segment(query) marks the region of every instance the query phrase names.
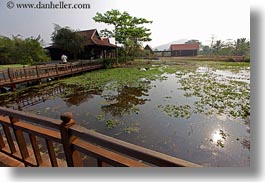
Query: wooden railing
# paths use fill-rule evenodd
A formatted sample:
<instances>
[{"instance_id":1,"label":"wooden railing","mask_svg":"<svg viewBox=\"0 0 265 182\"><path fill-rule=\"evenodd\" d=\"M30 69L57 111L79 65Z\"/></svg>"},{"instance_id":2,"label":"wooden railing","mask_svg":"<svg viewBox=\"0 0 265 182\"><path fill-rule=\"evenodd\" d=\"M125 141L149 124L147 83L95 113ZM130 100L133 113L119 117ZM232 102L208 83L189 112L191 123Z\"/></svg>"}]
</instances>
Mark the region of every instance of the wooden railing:
<instances>
[{"instance_id":1,"label":"wooden railing","mask_svg":"<svg viewBox=\"0 0 265 182\"><path fill-rule=\"evenodd\" d=\"M21 162L26 166L31 166L35 167L40 166L48 166L59 167L63 166L74 167L79 167L86 166L85 159L88 155L90 160L95 160L94 165L99 167L108 166L119 166L142 167L152 166L201 167L201 166L187 161L170 156L122 141L87 129L76 124L71 113L68 112L61 115L61 120L58 120L36 115L26 113L6 108L0 107L0 123L2 127L0 131L0 152L1 152ZM60 146L64 157L58 157L58 146ZM40 140L44 141L45 146L40 147L41 143Z\"/></svg>"},{"instance_id":2,"label":"wooden railing","mask_svg":"<svg viewBox=\"0 0 265 182\"><path fill-rule=\"evenodd\" d=\"M64 76L71 75L78 73L96 69L104 67L102 63L96 64L88 61L84 61L82 62L71 63L63 64L57 64L39 65L20 68L12 68L14 69L9 68L6 70L0 70L0 87L3 86L10 86L14 87L16 84L26 82L36 81L40 81L43 79L52 78L56 78Z\"/></svg>"},{"instance_id":3,"label":"wooden railing","mask_svg":"<svg viewBox=\"0 0 265 182\"><path fill-rule=\"evenodd\" d=\"M42 91L41 93L37 92L35 92L29 95L23 96L21 96L13 100L9 100L8 103L12 106L8 108L11 108L15 110L21 110L24 108L28 107L32 107L37 104L44 102L50 98L50 97L59 95L60 93L65 92L66 88L66 87L62 85L58 85L49 89L42 89ZM4 104L1 106L5 106Z\"/></svg>"}]
</instances>

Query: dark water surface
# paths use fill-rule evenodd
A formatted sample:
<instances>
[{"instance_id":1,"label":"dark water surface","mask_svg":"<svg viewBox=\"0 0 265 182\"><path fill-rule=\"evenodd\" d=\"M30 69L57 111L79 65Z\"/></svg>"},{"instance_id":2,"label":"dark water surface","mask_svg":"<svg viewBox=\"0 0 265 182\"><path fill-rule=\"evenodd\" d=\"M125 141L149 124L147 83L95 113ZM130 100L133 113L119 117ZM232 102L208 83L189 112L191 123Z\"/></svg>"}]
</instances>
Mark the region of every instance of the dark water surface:
<instances>
[{"instance_id":1,"label":"dark water surface","mask_svg":"<svg viewBox=\"0 0 265 182\"><path fill-rule=\"evenodd\" d=\"M87 92L79 88L73 88L60 84L51 85L40 88L29 88L23 92L6 97L1 96L1 106L11 107L20 110L50 117L58 119L62 113L69 111L73 113L74 117L78 124L101 133L135 144L157 151L206 166L250 166L250 88L249 84L250 76L250 72L249 67L245 67L234 70L229 68L220 70L205 66L199 66L193 72L179 70L173 73L165 73L155 80L142 79L138 81L144 83L145 87L131 87L127 85L118 90L115 86L117 84L114 80L105 85L103 90L95 90ZM162 70L168 66L160 66Z\"/></svg>"}]
</instances>

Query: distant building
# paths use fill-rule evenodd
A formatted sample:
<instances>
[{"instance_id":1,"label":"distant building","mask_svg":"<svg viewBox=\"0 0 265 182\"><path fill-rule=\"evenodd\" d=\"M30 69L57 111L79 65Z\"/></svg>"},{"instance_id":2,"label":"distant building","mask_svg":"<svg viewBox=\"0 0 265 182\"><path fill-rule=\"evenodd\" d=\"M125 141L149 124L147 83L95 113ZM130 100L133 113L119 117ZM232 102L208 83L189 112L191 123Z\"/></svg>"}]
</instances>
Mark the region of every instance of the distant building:
<instances>
[{"instance_id":1,"label":"distant building","mask_svg":"<svg viewBox=\"0 0 265 182\"><path fill-rule=\"evenodd\" d=\"M149 51L149 53L153 54L151 53L153 53L153 49L148 45L146 45L144 49L144 50Z\"/></svg>"},{"instance_id":2,"label":"distant building","mask_svg":"<svg viewBox=\"0 0 265 182\"><path fill-rule=\"evenodd\" d=\"M96 29L88 30L87 30L75 32L77 33L84 36L85 39L84 44L84 51L83 51L76 57L79 59L95 59L100 58L115 57L115 50L117 46L113 44L111 44L108 38L102 38L100 37L98 32ZM72 59L74 55L70 55L72 54L67 52L56 45L52 45L44 48L48 50L52 60L60 60L62 54L67 54L68 58Z\"/></svg>"},{"instance_id":3,"label":"distant building","mask_svg":"<svg viewBox=\"0 0 265 182\"><path fill-rule=\"evenodd\" d=\"M171 55L172 57L183 56L196 56L198 55L199 47L199 43L193 43L189 44L172 44L170 47Z\"/></svg>"}]
</instances>

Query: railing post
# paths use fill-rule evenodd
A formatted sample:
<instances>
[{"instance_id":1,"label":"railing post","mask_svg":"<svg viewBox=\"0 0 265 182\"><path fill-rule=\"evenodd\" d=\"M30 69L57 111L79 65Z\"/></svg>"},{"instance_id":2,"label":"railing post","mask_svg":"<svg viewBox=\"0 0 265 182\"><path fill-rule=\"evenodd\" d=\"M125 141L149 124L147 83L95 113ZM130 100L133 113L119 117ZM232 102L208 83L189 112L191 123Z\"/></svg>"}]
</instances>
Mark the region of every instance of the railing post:
<instances>
[{"instance_id":1,"label":"railing post","mask_svg":"<svg viewBox=\"0 0 265 182\"><path fill-rule=\"evenodd\" d=\"M11 69L9 67L8 69L8 76L10 80L10 82L13 82L13 74L11 73L13 73Z\"/></svg>"},{"instance_id":2,"label":"railing post","mask_svg":"<svg viewBox=\"0 0 265 182\"><path fill-rule=\"evenodd\" d=\"M56 63L55 67L56 65L56 75L58 76L59 75L58 72L58 65Z\"/></svg>"},{"instance_id":3,"label":"railing post","mask_svg":"<svg viewBox=\"0 0 265 182\"><path fill-rule=\"evenodd\" d=\"M81 67L82 73L84 70L83 65L83 61L81 61Z\"/></svg>"},{"instance_id":4,"label":"railing post","mask_svg":"<svg viewBox=\"0 0 265 182\"><path fill-rule=\"evenodd\" d=\"M5 71L4 73L3 71L3 77L6 82L6 80Z\"/></svg>"},{"instance_id":5,"label":"railing post","mask_svg":"<svg viewBox=\"0 0 265 182\"><path fill-rule=\"evenodd\" d=\"M26 74L25 64L23 67L25 79L27 79L27 72Z\"/></svg>"},{"instance_id":6,"label":"railing post","mask_svg":"<svg viewBox=\"0 0 265 182\"><path fill-rule=\"evenodd\" d=\"M38 79L39 77L39 72L37 64L36 66L36 72Z\"/></svg>"},{"instance_id":7,"label":"railing post","mask_svg":"<svg viewBox=\"0 0 265 182\"><path fill-rule=\"evenodd\" d=\"M71 73L73 76L73 70L72 61L70 64Z\"/></svg>"},{"instance_id":8,"label":"railing post","mask_svg":"<svg viewBox=\"0 0 265 182\"><path fill-rule=\"evenodd\" d=\"M83 167L83 163L79 152L75 150L71 147L72 142L76 139L78 138L70 135L68 131L69 127L73 126L75 123L74 119L73 121L73 117L72 113L68 112L65 113L61 115L61 120L63 121L60 133L61 131L62 142L65 154L66 160L68 167Z\"/></svg>"}]
</instances>

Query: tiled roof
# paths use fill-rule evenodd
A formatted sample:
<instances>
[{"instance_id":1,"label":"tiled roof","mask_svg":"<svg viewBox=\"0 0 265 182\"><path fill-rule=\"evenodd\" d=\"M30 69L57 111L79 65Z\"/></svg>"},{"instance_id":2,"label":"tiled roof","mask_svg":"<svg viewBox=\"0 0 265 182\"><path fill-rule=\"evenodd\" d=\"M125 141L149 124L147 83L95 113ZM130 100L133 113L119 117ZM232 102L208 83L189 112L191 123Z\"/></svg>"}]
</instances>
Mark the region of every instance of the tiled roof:
<instances>
[{"instance_id":1,"label":"tiled roof","mask_svg":"<svg viewBox=\"0 0 265 182\"><path fill-rule=\"evenodd\" d=\"M199 44L197 43L193 43L195 44L173 44L170 46L170 50L174 51L175 50L198 50L199 48Z\"/></svg>"},{"instance_id":2,"label":"tiled roof","mask_svg":"<svg viewBox=\"0 0 265 182\"><path fill-rule=\"evenodd\" d=\"M103 46L116 47L116 45L110 43L108 38L101 38L98 33L96 29L92 29L93 30L91 30L80 31L76 32L84 36L85 37L85 41L84 45L98 45Z\"/></svg>"}]
</instances>

